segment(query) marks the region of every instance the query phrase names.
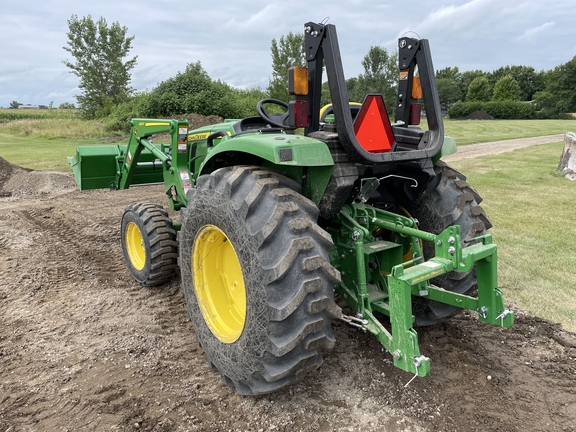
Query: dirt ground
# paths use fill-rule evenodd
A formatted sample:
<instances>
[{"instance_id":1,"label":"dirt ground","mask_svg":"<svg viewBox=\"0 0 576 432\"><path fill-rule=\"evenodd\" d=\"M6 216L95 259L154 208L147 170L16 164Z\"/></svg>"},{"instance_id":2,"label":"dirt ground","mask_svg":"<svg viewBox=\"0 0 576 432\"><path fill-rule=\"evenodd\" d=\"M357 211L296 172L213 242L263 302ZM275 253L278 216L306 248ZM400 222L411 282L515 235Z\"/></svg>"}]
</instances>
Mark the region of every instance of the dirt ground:
<instances>
[{"instance_id":1,"label":"dirt ground","mask_svg":"<svg viewBox=\"0 0 576 432\"><path fill-rule=\"evenodd\" d=\"M493 142L488 142L458 147L457 153L442 158L445 162L449 163L453 161L478 157L485 155L492 155L499 154L535 145L541 145L550 143L559 142L564 140L564 134L558 134L552 135L531 138L524 138Z\"/></svg>"},{"instance_id":2,"label":"dirt ground","mask_svg":"<svg viewBox=\"0 0 576 432\"><path fill-rule=\"evenodd\" d=\"M70 174L27 171L0 160L0 431L349 431L576 431L576 337L561 330L562 326L516 311L516 324L508 330L481 324L468 312L437 326L418 329L423 354L431 357L432 373L407 385L412 376L395 368L375 338L341 322L333 324L337 343L318 372L292 387L264 397L241 397L220 381L219 375L209 368L186 315L178 278L159 288L143 288L134 283L124 265L120 246L119 223L123 209L132 202L151 201L166 204L161 186L141 187L123 191L78 191Z\"/></svg>"}]
</instances>

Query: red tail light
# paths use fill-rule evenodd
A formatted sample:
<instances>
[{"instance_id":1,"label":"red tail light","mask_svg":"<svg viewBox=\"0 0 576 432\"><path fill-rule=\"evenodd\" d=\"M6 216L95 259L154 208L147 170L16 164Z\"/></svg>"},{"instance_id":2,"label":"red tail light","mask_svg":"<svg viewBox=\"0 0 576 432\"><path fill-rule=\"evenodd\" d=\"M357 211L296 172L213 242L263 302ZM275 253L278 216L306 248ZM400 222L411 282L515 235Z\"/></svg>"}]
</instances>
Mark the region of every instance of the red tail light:
<instances>
[{"instance_id":1,"label":"red tail light","mask_svg":"<svg viewBox=\"0 0 576 432\"><path fill-rule=\"evenodd\" d=\"M410 110L409 125L419 125L421 120L421 104L417 103L413 103L410 107Z\"/></svg>"},{"instance_id":2,"label":"red tail light","mask_svg":"<svg viewBox=\"0 0 576 432\"><path fill-rule=\"evenodd\" d=\"M308 102L303 100L294 100L289 102L289 124L297 128L303 128L308 127L309 123L309 109Z\"/></svg>"}]
</instances>

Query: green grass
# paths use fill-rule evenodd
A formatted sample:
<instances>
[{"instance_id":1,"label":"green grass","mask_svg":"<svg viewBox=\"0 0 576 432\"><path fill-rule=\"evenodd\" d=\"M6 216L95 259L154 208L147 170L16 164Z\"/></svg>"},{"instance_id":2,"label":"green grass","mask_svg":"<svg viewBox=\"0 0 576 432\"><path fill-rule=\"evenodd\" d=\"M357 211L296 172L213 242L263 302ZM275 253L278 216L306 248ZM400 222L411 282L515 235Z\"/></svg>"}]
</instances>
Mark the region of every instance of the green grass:
<instances>
[{"instance_id":1,"label":"green grass","mask_svg":"<svg viewBox=\"0 0 576 432\"><path fill-rule=\"evenodd\" d=\"M102 144L102 140L96 139L72 139L68 138L50 139L16 135L3 132L0 128L0 156L12 163L23 167L39 170L72 172L71 168L67 162L67 156L74 156L77 145L97 145Z\"/></svg>"},{"instance_id":2,"label":"green grass","mask_svg":"<svg viewBox=\"0 0 576 432\"><path fill-rule=\"evenodd\" d=\"M457 145L464 145L482 142L488 142L520 138L526 138L558 134L562 134L571 131L576 131L576 120L454 120L444 119L445 134L453 137L456 141Z\"/></svg>"},{"instance_id":3,"label":"green grass","mask_svg":"<svg viewBox=\"0 0 576 432\"><path fill-rule=\"evenodd\" d=\"M576 197L576 183L554 173L562 153L563 143L545 145L532 147L500 155L458 161L450 164L467 175L470 184L477 189L484 199L482 205L491 219L494 226L490 231L499 247L499 282L504 291L505 299L522 309L555 322L561 322L566 330L576 331L576 227L574 220Z\"/></svg>"},{"instance_id":4,"label":"green grass","mask_svg":"<svg viewBox=\"0 0 576 432\"><path fill-rule=\"evenodd\" d=\"M104 122L96 120L87 121L74 117L57 117L37 119L21 119L0 123L0 156L12 163L28 168L39 170L62 171L72 172L66 158L75 154L77 145L99 145L127 141L127 137L111 133L107 130ZM57 111L74 111L72 110L29 110L47 112ZM2 110L6 111L19 111L17 110Z\"/></svg>"}]
</instances>

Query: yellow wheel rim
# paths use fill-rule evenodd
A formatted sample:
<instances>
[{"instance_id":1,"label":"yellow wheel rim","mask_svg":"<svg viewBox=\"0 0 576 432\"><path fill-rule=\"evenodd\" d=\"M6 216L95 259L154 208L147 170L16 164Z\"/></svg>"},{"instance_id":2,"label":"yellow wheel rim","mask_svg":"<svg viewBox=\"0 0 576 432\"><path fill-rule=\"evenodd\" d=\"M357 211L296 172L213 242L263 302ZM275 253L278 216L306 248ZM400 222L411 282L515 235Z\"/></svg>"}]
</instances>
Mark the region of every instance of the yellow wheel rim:
<instances>
[{"instance_id":1,"label":"yellow wheel rim","mask_svg":"<svg viewBox=\"0 0 576 432\"><path fill-rule=\"evenodd\" d=\"M129 222L126 228L126 232L125 236L127 252L132 266L137 270L141 270L144 268L146 260L146 253L144 239L142 234L137 224L133 222Z\"/></svg>"},{"instance_id":2,"label":"yellow wheel rim","mask_svg":"<svg viewBox=\"0 0 576 432\"><path fill-rule=\"evenodd\" d=\"M244 328L246 313L246 294L241 265L233 245L223 231L214 225L206 225L200 229L195 238L191 260L193 275L194 287L200 308L205 321L212 332L219 340L225 343L234 343L240 336Z\"/></svg>"}]
</instances>

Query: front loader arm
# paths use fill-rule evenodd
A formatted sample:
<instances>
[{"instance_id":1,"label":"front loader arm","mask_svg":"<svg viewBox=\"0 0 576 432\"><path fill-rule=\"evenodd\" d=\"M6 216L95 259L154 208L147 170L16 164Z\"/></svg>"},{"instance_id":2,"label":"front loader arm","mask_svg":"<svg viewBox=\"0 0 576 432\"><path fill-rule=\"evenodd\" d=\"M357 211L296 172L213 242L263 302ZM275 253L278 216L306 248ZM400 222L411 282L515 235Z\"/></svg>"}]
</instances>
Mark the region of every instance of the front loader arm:
<instances>
[{"instance_id":1,"label":"front loader arm","mask_svg":"<svg viewBox=\"0 0 576 432\"><path fill-rule=\"evenodd\" d=\"M132 119L131 124L131 129L129 141L125 151L117 155L118 168L115 181L111 187L115 189L127 189L132 184L132 180L139 167L143 167L150 162L139 162L143 150L148 150L160 163L155 162L162 170L165 188L172 209L176 211L187 204L185 190L192 186L188 169L188 121L143 119ZM151 143L150 136L161 133L171 133L171 142L169 146L158 146Z\"/></svg>"}]
</instances>

